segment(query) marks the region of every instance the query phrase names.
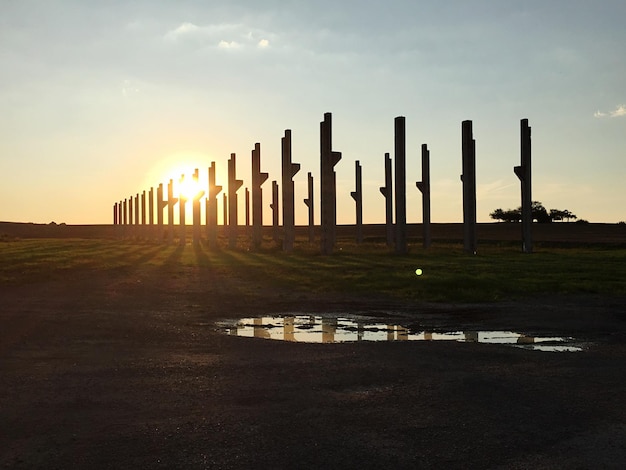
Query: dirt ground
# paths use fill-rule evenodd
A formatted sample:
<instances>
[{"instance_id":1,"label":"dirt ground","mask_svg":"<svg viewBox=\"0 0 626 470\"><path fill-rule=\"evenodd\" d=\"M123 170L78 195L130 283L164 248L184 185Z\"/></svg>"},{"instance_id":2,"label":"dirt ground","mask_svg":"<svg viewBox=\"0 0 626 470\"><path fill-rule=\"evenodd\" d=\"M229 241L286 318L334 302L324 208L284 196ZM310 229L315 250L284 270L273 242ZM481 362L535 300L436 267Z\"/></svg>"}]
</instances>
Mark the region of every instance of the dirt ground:
<instances>
[{"instance_id":1,"label":"dirt ground","mask_svg":"<svg viewBox=\"0 0 626 470\"><path fill-rule=\"evenodd\" d=\"M391 302L372 293L369 298L331 297L316 299L304 292L282 291L251 293L239 287L237 279L226 281L210 271L188 266L167 269L69 273L66 279L0 287L0 468L605 468L624 468L626 461L626 299L586 297L568 298L547 297L526 302L485 305L413 305ZM587 344L581 353L546 353L499 345L444 342L397 342L325 344L301 344L228 336L215 329L215 320L289 311L310 312L389 312L430 329L497 329L572 336Z\"/></svg>"}]
</instances>

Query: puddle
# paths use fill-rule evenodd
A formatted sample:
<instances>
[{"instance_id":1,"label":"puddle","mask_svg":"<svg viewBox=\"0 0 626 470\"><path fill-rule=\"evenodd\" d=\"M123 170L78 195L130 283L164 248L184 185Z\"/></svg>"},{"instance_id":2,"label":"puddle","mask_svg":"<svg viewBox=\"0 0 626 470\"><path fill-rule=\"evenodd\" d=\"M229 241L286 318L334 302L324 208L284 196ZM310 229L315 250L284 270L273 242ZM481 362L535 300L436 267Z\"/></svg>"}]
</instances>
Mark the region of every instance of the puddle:
<instances>
[{"instance_id":1,"label":"puddle","mask_svg":"<svg viewBox=\"0 0 626 470\"><path fill-rule=\"evenodd\" d=\"M460 331L440 332L416 331L400 324L386 323L376 320L367 319L359 320L353 318L298 314L292 315L243 318L233 322L224 322L219 325L226 334L244 337L253 337L284 341L310 343L336 343L366 341L454 341L458 342L504 344L531 350L554 352L581 352L582 348L573 344L574 339L567 337L546 337L532 336L509 331Z\"/></svg>"}]
</instances>

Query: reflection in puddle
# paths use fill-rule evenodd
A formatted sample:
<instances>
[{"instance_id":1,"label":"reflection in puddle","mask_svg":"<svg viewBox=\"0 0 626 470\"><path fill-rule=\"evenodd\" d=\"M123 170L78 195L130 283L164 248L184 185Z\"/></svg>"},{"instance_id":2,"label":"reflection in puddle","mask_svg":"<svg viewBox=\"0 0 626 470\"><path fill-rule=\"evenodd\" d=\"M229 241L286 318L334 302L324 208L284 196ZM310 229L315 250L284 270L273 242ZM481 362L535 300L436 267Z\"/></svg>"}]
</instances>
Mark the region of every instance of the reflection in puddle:
<instances>
[{"instance_id":1,"label":"reflection in puddle","mask_svg":"<svg viewBox=\"0 0 626 470\"><path fill-rule=\"evenodd\" d=\"M563 337L536 337L508 331L458 331L441 333L425 331L416 331L398 324L387 324L369 320L347 319L349 318L309 315L287 315L285 316L271 316L241 319L234 323L225 323L221 325L228 334L245 337L253 337L294 342L319 343L333 343L367 341L449 341L505 344L534 350L556 352L575 352L582 351L582 347L571 345L573 338Z\"/></svg>"}]
</instances>

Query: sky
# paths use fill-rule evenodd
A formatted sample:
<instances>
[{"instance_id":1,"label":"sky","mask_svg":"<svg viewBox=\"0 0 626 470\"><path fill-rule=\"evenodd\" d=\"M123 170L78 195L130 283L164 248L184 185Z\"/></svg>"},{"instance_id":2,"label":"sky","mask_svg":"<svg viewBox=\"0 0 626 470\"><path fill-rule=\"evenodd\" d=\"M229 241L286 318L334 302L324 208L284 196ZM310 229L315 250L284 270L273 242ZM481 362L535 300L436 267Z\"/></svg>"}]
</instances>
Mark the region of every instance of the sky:
<instances>
[{"instance_id":1,"label":"sky","mask_svg":"<svg viewBox=\"0 0 626 470\"><path fill-rule=\"evenodd\" d=\"M421 222L421 194L414 183L421 180L420 145L428 144L431 162L431 210L433 222L462 222L461 121L472 119L476 149L478 222L488 222L491 211L520 206L520 184L512 169L520 163L520 119L527 118L532 129L533 198L548 208L567 209L592 223L626 221L626 27L626 3L622 0L525 0L443 0L438 2L409 0L223 1L165 0L0 0L0 221L81 224L111 224L114 203L199 168L202 182L212 161L216 162L218 183L226 188L228 156L236 153L237 177L250 187L251 151L257 141L261 144L261 169L270 175L263 187L265 224L271 224L271 180L280 180L280 142L286 128L292 131L293 162L302 165L296 177L296 224L307 224L307 172L315 177L316 219L319 223L319 124L325 112L333 113L333 150L343 152L337 167L338 223L354 223L355 160L362 164L364 223L384 223L384 153L394 153L394 117L406 116L408 222ZM243 212L244 189L239 190L239 204Z\"/></svg>"}]
</instances>

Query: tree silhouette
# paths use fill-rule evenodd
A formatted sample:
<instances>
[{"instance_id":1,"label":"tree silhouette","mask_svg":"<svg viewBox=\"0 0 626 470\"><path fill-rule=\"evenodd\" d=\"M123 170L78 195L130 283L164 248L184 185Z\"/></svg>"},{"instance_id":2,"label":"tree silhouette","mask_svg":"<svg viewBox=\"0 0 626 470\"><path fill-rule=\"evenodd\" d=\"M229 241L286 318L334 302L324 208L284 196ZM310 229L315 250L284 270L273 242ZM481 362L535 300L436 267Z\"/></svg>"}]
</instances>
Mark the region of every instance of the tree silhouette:
<instances>
[{"instance_id":1,"label":"tree silhouette","mask_svg":"<svg viewBox=\"0 0 626 470\"><path fill-rule=\"evenodd\" d=\"M568 210L551 209L548 211L540 201L533 201L531 205L532 220L541 223L549 223L553 221L558 221L567 220L568 222L572 219L576 220L577 216ZM504 210L500 208L496 209L491 213L489 214L492 219L503 221L508 223L521 221L521 206L516 209L510 209Z\"/></svg>"}]
</instances>

